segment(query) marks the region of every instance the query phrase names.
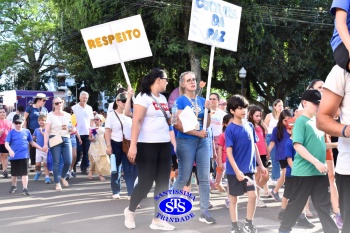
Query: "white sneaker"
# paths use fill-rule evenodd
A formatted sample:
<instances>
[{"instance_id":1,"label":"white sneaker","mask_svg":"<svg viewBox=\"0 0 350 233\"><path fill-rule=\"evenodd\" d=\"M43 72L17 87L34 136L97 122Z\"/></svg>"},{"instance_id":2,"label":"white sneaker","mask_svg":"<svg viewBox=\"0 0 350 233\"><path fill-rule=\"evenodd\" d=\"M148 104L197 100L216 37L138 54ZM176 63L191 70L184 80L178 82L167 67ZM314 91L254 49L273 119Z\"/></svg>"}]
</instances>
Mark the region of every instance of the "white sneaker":
<instances>
[{"instance_id":1,"label":"white sneaker","mask_svg":"<svg viewBox=\"0 0 350 233\"><path fill-rule=\"evenodd\" d=\"M134 221L135 212L131 212L129 209L129 207L128 207L124 210L125 222L124 221L125 226L129 229L134 229L135 227L135 219Z\"/></svg>"},{"instance_id":2,"label":"white sneaker","mask_svg":"<svg viewBox=\"0 0 350 233\"><path fill-rule=\"evenodd\" d=\"M276 186L277 181L270 179L269 181L269 185L272 186Z\"/></svg>"},{"instance_id":3,"label":"white sneaker","mask_svg":"<svg viewBox=\"0 0 350 233\"><path fill-rule=\"evenodd\" d=\"M267 207L265 203L259 198L257 198L256 205L256 207L263 208Z\"/></svg>"},{"instance_id":4,"label":"white sneaker","mask_svg":"<svg viewBox=\"0 0 350 233\"><path fill-rule=\"evenodd\" d=\"M171 225L167 222L159 219L153 219L151 224L150 227L153 230L169 230L167 231L175 230L175 226Z\"/></svg>"},{"instance_id":5,"label":"white sneaker","mask_svg":"<svg viewBox=\"0 0 350 233\"><path fill-rule=\"evenodd\" d=\"M120 194L113 194L112 197L114 199L120 199Z\"/></svg>"}]
</instances>

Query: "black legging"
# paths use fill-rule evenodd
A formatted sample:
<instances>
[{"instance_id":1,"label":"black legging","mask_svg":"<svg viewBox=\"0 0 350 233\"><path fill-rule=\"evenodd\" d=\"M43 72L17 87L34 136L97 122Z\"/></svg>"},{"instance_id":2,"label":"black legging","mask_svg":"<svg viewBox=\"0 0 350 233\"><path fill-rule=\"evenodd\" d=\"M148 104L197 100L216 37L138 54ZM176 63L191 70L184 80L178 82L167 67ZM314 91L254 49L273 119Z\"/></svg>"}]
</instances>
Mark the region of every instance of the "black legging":
<instances>
[{"instance_id":1,"label":"black legging","mask_svg":"<svg viewBox=\"0 0 350 233\"><path fill-rule=\"evenodd\" d=\"M134 212L139 204L143 198L145 198L151 189L155 180L155 185L154 194L155 196L164 191L168 190L169 181L169 177L171 169L171 161L172 151L170 142L165 143L137 143L136 165L138 173L138 183L135 187L131 196L129 210ZM159 211L158 207L159 201L155 201L155 216Z\"/></svg>"}]
</instances>

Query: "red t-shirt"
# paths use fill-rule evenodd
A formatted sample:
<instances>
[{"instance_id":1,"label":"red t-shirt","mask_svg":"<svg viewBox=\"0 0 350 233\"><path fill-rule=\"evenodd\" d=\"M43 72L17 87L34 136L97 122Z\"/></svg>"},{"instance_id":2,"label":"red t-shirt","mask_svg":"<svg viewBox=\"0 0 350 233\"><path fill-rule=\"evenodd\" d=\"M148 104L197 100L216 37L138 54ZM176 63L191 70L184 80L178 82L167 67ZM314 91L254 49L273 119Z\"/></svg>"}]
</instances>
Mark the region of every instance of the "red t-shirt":
<instances>
[{"instance_id":1,"label":"red t-shirt","mask_svg":"<svg viewBox=\"0 0 350 233\"><path fill-rule=\"evenodd\" d=\"M226 149L225 136L225 132L223 132L219 137L218 141L218 145L222 146L222 162L225 163L226 161L227 156Z\"/></svg>"},{"instance_id":2,"label":"red t-shirt","mask_svg":"<svg viewBox=\"0 0 350 233\"><path fill-rule=\"evenodd\" d=\"M258 148L259 154L262 155L267 155L267 151L265 139L263 130L258 124L255 128L256 134L258 136L259 140L256 144Z\"/></svg>"}]
</instances>

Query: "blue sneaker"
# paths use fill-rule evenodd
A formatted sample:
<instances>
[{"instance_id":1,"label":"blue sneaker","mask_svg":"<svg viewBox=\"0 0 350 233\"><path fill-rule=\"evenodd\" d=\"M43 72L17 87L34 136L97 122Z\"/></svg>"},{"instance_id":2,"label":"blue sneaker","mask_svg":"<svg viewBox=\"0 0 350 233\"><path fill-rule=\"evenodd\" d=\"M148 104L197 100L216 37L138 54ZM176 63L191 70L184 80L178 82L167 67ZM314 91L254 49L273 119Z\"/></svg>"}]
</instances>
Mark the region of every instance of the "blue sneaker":
<instances>
[{"instance_id":1,"label":"blue sneaker","mask_svg":"<svg viewBox=\"0 0 350 233\"><path fill-rule=\"evenodd\" d=\"M45 180L45 184L50 184L51 183L51 179L48 177L46 177Z\"/></svg>"},{"instance_id":2,"label":"blue sneaker","mask_svg":"<svg viewBox=\"0 0 350 233\"><path fill-rule=\"evenodd\" d=\"M40 176L42 173L42 171L38 171L34 177L34 181L35 181L39 180Z\"/></svg>"}]
</instances>

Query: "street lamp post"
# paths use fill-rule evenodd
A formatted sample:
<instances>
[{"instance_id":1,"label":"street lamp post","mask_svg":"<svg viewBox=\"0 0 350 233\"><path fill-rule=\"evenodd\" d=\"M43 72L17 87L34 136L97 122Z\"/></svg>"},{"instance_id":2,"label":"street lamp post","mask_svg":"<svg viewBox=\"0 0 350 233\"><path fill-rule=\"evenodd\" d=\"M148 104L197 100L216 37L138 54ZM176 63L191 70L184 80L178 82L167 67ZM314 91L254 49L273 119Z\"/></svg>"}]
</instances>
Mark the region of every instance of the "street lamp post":
<instances>
[{"instance_id":1,"label":"street lamp post","mask_svg":"<svg viewBox=\"0 0 350 233\"><path fill-rule=\"evenodd\" d=\"M247 71L243 68L245 67L242 67L239 72L239 76L241 80L241 94L243 97L244 93L244 80L246 77Z\"/></svg>"}]
</instances>

